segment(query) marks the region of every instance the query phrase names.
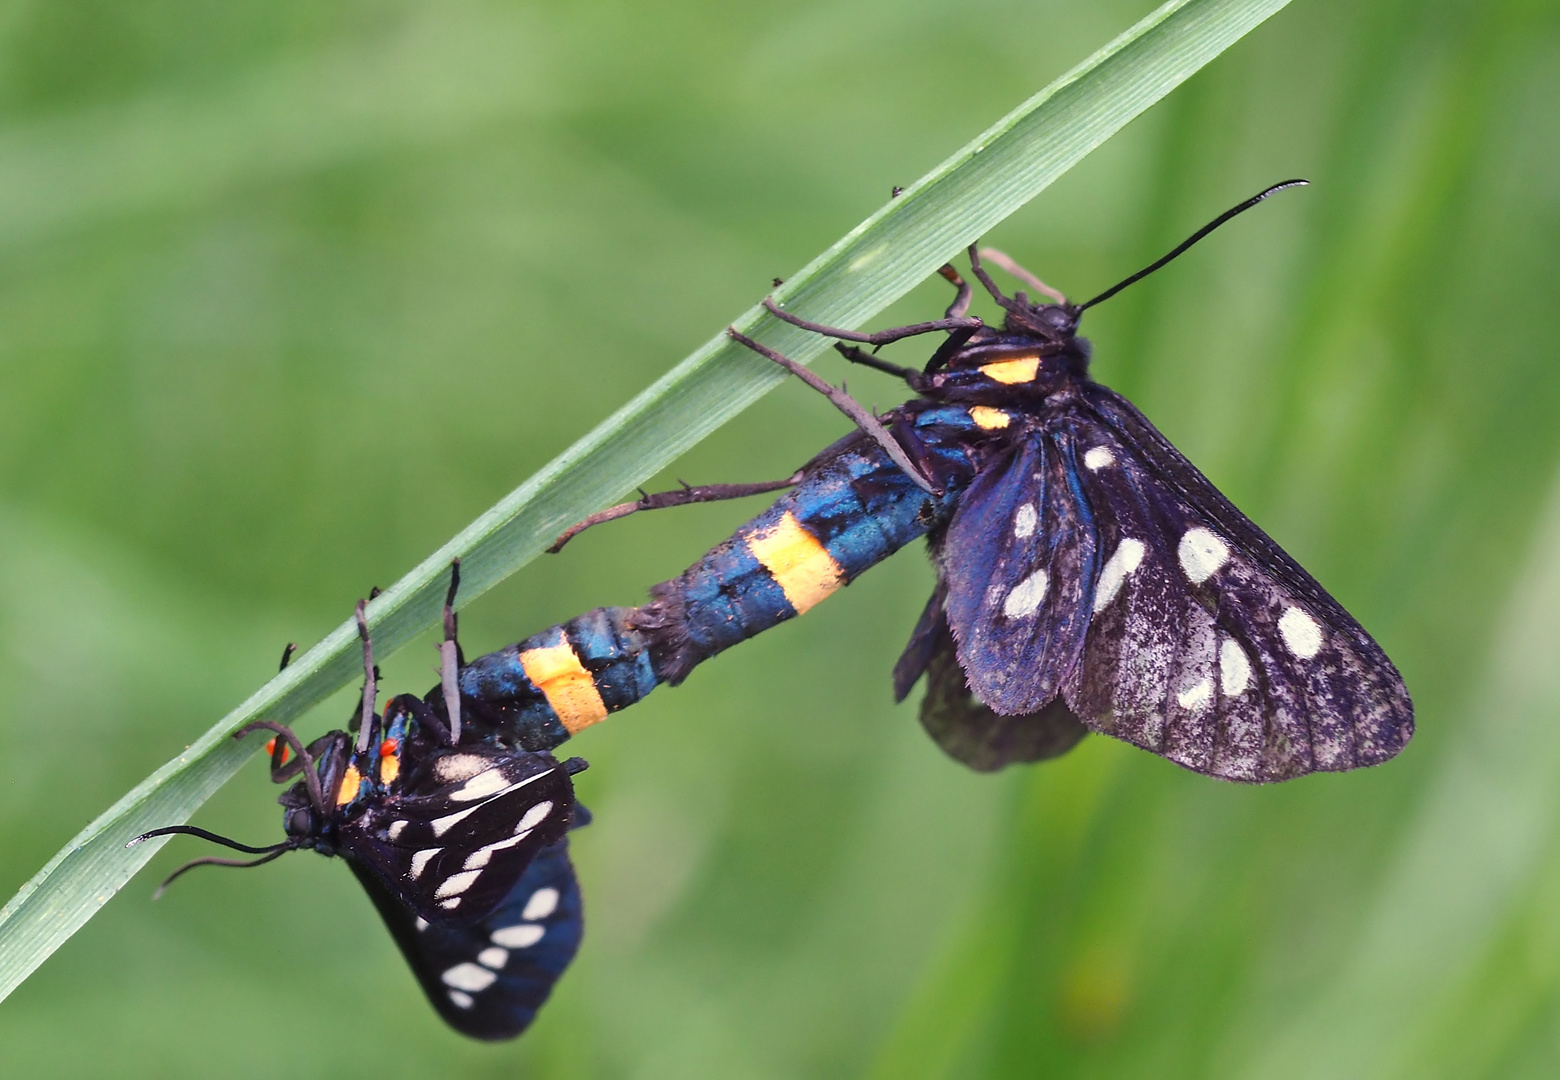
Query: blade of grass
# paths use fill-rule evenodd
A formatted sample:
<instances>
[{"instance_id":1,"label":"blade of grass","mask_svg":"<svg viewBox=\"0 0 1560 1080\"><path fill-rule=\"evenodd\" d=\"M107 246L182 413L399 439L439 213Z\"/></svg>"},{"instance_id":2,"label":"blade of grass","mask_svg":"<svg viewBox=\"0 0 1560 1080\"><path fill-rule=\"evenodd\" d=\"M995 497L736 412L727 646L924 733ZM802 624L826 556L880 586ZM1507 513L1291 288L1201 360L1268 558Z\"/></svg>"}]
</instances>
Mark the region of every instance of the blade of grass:
<instances>
[{"instance_id":1,"label":"blade of grass","mask_svg":"<svg viewBox=\"0 0 1560 1080\"><path fill-rule=\"evenodd\" d=\"M1285 4L1289 0L1172 0L1003 118L814 260L775 294L793 311L836 325L856 326L890 303L1042 190L1097 146ZM563 527L635 487L784 379L781 371L732 343L722 332L435 552L370 605L369 616L380 656L390 653L436 622L451 558L462 558L462 604L471 601L536 556ZM0 999L7 995L96 912L155 853L155 843L125 850L124 841L149 828L183 822L238 768L258 740L236 745L227 734L254 718L295 718L353 679L358 665L355 629L348 621L268 682L202 737L94 820L0 911ZM737 327L806 363L828 343L777 320L756 306L736 320Z\"/></svg>"}]
</instances>

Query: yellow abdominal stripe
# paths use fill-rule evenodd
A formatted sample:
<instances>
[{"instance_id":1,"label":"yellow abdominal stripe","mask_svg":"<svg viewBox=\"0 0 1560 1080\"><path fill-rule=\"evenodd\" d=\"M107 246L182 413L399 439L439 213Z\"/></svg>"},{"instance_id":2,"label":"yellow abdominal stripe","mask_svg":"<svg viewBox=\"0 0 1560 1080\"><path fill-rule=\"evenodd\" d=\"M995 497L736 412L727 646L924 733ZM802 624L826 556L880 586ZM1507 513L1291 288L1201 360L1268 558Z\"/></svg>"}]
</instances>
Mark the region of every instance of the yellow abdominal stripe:
<instances>
[{"instance_id":1,"label":"yellow abdominal stripe","mask_svg":"<svg viewBox=\"0 0 1560 1080\"><path fill-rule=\"evenodd\" d=\"M774 525L755 532L746 538L747 546L755 558L771 575L797 613L802 614L835 591L843 584L842 568L818 540L805 530L790 510Z\"/></svg>"},{"instance_id":2,"label":"yellow abdominal stripe","mask_svg":"<svg viewBox=\"0 0 1560 1080\"><path fill-rule=\"evenodd\" d=\"M1001 409L978 405L970 407L969 412L971 417L978 426L984 429L991 430L1006 428L1010 422L1010 415Z\"/></svg>"},{"instance_id":3,"label":"yellow abdominal stripe","mask_svg":"<svg viewBox=\"0 0 1560 1080\"><path fill-rule=\"evenodd\" d=\"M981 366L978 370L984 375L1000 383L1011 384L1033 381L1037 374L1040 361L1039 356L1030 356L995 362Z\"/></svg>"},{"instance_id":4,"label":"yellow abdominal stripe","mask_svg":"<svg viewBox=\"0 0 1560 1080\"><path fill-rule=\"evenodd\" d=\"M349 765L345 771L337 796L336 802L339 807L351 802L357 796L362 780L361 775L355 766Z\"/></svg>"},{"instance_id":5,"label":"yellow abdominal stripe","mask_svg":"<svg viewBox=\"0 0 1560 1080\"><path fill-rule=\"evenodd\" d=\"M583 666L565 637L559 645L535 648L521 652L519 658L527 677L543 694L565 728L572 734L607 717L608 711L590 674Z\"/></svg>"}]
</instances>

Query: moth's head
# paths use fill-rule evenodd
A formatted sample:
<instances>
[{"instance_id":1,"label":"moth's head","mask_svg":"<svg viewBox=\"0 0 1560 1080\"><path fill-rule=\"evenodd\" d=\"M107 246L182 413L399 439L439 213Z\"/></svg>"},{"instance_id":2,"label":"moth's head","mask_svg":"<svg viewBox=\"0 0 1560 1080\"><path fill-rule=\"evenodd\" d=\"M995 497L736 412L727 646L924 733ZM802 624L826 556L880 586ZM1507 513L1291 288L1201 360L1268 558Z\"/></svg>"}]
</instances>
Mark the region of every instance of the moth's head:
<instances>
[{"instance_id":1,"label":"moth's head","mask_svg":"<svg viewBox=\"0 0 1560 1080\"><path fill-rule=\"evenodd\" d=\"M1065 344L1075 336L1079 318L1078 309L1067 303L1029 303L1025 294L1021 290L1014 298L1017 302L1006 310L1005 329L1011 333L1024 333L1038 336L1049 342Z\"/></svg>"},{"instance_id":2,"label":"moth's head","mask_svg":"<svg viewBox=\"0 0 1560 1080\"><path fill-rule=\"evenodd\" d=\"M298 783L281 794L277 801L284 809L284 831L289 841L300 847L314 847L322 832L325 822L312 802L304 783Z\"/></svg>"}]
</instances>

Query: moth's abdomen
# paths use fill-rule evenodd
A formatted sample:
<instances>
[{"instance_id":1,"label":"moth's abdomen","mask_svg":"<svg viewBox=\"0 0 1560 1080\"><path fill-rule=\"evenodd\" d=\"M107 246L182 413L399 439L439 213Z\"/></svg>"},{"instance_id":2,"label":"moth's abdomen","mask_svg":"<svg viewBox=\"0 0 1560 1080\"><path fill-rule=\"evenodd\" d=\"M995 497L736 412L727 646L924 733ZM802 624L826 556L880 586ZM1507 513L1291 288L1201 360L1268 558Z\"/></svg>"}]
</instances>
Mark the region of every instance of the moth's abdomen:
<instances>
[{"instance_id":1,"label":"moth's abdomen","mask_svg":"<svg viewBox=\"0 0 1560 1080\"><path fill-rule=\"evenodd\" d=\"M652 601L633 616L649 640L657 679L676 684L702 660L810 609L861 573L948 518L957 495L954 483L940 498L926 494L874 444L863 442L820 463L797 487L743 527L679 577L655 587ZM937 443L927 443L928 454L938 455ZM954 471L956 485L962 487L963 476Z\"/></svg>"},{"instance_id":2,"label":"moth's abdomen","mask_svg":"<svg viewBox=\"0 0 1560 1080\"><path fill-rule=\"evenodd\" d=\"M516 644L478 658L461 670L459 678L463 709L489 725L507 741L533 751L556 747L576 732L645 697L657 684L643 635L628 623L635 609L616 607L595 609Z\"/></svg>"},{"instance_id":3,"label":"moth's abdomen","mask_svg":"<svg viewBox=\"0 0 1560 1080\"><path fill-rule=\"evenodd\" d=\"M819 458L797 486L679 576L652 588L652 601L638 608L599 608L470 663L459 673L463 707L511 743L533 751L553 748L581 729L639 701L660 683L679 683L700 661L805 611L890 554L947 520L971 469L957 443L945 437L946 420L939 416L916 424L918 448L946 479L949 489L939 498L926 494L873 443L862 440ZM967 427L968 412L956 411Z\"/></svg>"}]
</instances>

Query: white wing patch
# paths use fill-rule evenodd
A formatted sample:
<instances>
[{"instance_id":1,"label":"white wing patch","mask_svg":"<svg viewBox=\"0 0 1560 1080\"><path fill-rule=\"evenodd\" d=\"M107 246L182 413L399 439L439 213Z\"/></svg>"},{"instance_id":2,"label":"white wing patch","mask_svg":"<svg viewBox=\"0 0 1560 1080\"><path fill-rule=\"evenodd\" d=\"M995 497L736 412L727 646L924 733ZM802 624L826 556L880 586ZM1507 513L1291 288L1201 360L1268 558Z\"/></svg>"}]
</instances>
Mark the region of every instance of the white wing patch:
<instances>
[{"instance_id":1,"label":"white wing patch","mask_svg":"<svg viewBox=\"0 0 1560 1080\"><path fill-rule=\"evenodd\" d=\"M1249 684L1252 672L1250 662L1244 650L1237 641L1229 637L1225 637L1220 644L1219 661L1221 689L1225 697L1232 698L1240 696Z\"/></svg>"},{"instance_id":2,"label":"white wing patch","mask_svg":"<svg viewBox=\"0 0 1560 1080\"><path fill-rule=\"evenodd\" d=\"M1031 536L1035 531L1038 521L1038 514L1034 505L1030 503L1023 503L1015 513L1013 523L1013 532L1015 537L1022 539Z\"/></svg>"},{"instance_id":3,"label":"white wing patch","mask_svg":"<svg viewBox=\"0 0 1560 1080\"><path fill-rule=\"evenodd\" d=\"M476 811L480 806L473 806L462 811L433 820L430 824L435 837L441 837L456 824Z\"/></svg>"},{"instance_id":4,"label":"white wing patch","mask_svg":"<svg viewBox=\"0 0 1560 1080\"><path fill-rule=\"evenodd\" d=\"M1207 529L1195 526L1184 534L1178 546L1178 558L1186 577L1194 584L1201 584L1225 565L1229 558L1229 547L1223 540Z\"/></svg>"},{"instance_id":5,"label":"white wing patch","mask_svg":"<svg viewBox=\"0 0 1560 1080\"><path fill-rule=\"evenodd\" d=\"M441 882L434 895L435 899L443 899L456 896L466 891L476 880L480 876L481 870L472 870L458 873L453 875Z\"/></svg>"},{"instance_id":6,"label":"white wing patch","mask_svg":"<svg viewBox=\"0 0 1560 1080\"><path fill-rule=\"evenodd\" d=\"M480 992L490 986L498 978L494 973L474 963L464 962L448 969L441 975L441 979L446 985L459 990L473 993Z\"/></svg>"},{"instance_id":7,"label":"white wing patch","mask_svg":"<svg viewBox=\"0 0 1560 1080\"><path fill-rule=\"evenodd\" d=\"M1289 607L1280 618L1278 627L1286 645L1295 656L1301 659L1311 659L1319 652L1323 641L1322 628L1313 617L1298 607Z\"/></svg>"},{"instance_id":8,"label":"white wing patch","mask_svg":"<svg viewBox=\"0 0 1560 1080\"><path fill-rule=\"evenodd\" d=\"M462 786L449 794L450 799L457 802L466 802L487 797L504 789L508 786L501 769L493 768L469 778Z\"/></svg>"},{"instance_id":9,"label":"white wing patch","mask_svg":"<svg viewBox=\"0 0 1560 1080\"><path fill-rule=\"evenodd\" d=\"M1115 459L1113 452L1107 447L1101 446L1089 449L1084 455L1084 465L1093 472L1114 465Z\"/></svg>"},{"instance_id":10,"label":"white wing patch","mask_svg":"<svg viewBox=\"0 0 1560 1080\"><path fill-rule=\"evenodd\" d=\"M559 891L551 887L543 887L535 891L528 900L522 912L522 918L529 921L539 920L548 917L556 910L560 897Z\"/></svg>"},{"instance_id":11,"label":"white wing patch","mask_svg":"<svg viewBox=\"0 0 1560 1080\"><path fill-rule=\"evenodd\" d=\"M1014 586L1005 599L1003 605L1003 613L1010 619L1026 618L1034 614L1043 602L1048 587L1048 576L1045 570L1037 570Z\"/></svg>"},{"instance_id":12,"label":"white wing patch","mask_svg":"<svg viewBox=\"0 0 1560 1080\"><path fill-rule=\"evenodd\" d=\"M1125 580L1141 565L1145 552L1145 546L1141 541L1130 538L1123 538L1115 551L1102 568L1096 588L1093 610L1097 614L1114 600Z\"/></svg>"},{"instance_id":13,"label":"white wing patch","mask_svg":"<svg viewBox=\"0 0 1560 1080\"><path fill-rule=\"evenodd\" d=\"M417 851L413 854L411 862L411 876L414 881L419 878L432 858L441 852L443 848L430 848Z\"/></svg>"},{"instance_id":14,"label":"white wing patch","mask_svg":"<svg viewBox=\"0 0 1560 1080\"><path fill-rule=\"evenodd\" d=\"M554 804L549 800L538 803L527 811L515 828L515 833L517 837L532 830L544 820L552 811Z\"/></svg>"},{"instance_id":15,"label":"white wing patch","mask_svg":"<svg viewBox=\"0 0 1560 1080\"><path fill-rule=\"evenodd\" d=\"M1211 678L1203 678L1178 694L1177 701L1182 708L1191 711L1198 711L1211 700L1213 690Z\"/></svg>"},{"instance_id":16,"label":"white wing patch","mask_svg":"<svg viewBox=\"0 0 1560 1080\"><path fill-rule=\"evenodd\" d=\"M489 947L479 952L477 959L480 964L495 971L503 968L507 961L509 953L506 949L499 947Z\"/></svg>"},{"instance_id":17,"label":"white wing patch","mask_svg":"<svg viewBox=\"0 0 1560 1080\"><path fill-rule=\"evenodd\" d=\"M521 924L500 929L493 932L489 939L496 944L512 949L528 948L543 939L545 931L542 925Z\"/></svg>"},{"instance_id":18,"label":"white wing patch","mask_svg":"<svg viewBox=\"0 0 1560 1080\"><path fill-rule=\"evenodd\" d=\"M440 758L435 762L434 769L435 778L444 783L450 783L466 780L488 769L492 764L491 760L482 756L466 754L451 754Z\"/></svg>"}]
</instances>

